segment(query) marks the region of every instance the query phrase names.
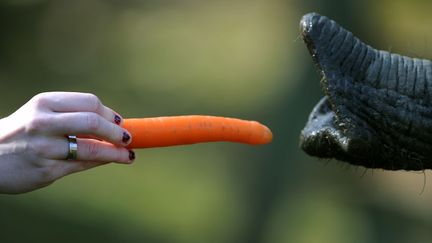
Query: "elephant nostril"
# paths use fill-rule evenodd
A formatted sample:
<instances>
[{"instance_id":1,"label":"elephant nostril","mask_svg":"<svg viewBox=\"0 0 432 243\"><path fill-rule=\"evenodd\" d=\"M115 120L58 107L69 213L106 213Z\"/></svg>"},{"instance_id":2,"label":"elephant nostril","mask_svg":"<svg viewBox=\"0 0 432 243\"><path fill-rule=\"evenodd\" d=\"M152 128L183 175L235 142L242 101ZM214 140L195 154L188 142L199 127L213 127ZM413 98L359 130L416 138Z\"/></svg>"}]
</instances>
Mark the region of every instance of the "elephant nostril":
<instances>
[{"instance_id":1,"label":"elephant nostril","mask_svg":"<svg viewBox=\"0 0 432 243\"><path fill-rule=\"evenodd\" d=\"M327 97L323 97L318 103L313 110L305 127L301 132L300 141L300 145L303 150L310 155L325 158L332 158L338 156L348 149L348 140L342 135L340 130L334 126L335 122L335 114L331 109Z\"/></svg>"},{"instance_id":2,"label":"elephant nostril","mask_svg":"<svg viewBox=\"0 0 432 243\"><path fill-rule=\"evenodd\" d=\"M315 13L304 15L300 23L300 29L305 43L322 77L321 83L325 96L313 110L305 127L302 131L300 138L300 147L312 156L336 158L350 163L374 168L414 170L420 170L432 167L432 108L432 61L415 59L374 49L364 43L330 19Z\"/></svg>"}]
</instances>

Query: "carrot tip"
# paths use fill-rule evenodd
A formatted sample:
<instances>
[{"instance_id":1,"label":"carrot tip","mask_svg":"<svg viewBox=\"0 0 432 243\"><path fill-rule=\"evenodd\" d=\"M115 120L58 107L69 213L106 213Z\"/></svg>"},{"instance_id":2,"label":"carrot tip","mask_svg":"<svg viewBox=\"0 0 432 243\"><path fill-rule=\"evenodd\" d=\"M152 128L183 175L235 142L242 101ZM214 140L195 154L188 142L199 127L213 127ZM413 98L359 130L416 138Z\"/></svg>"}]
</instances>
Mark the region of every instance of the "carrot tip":
<instances>
[{"instance_id":1,"label":"carrot tip","mask_svg":"<svg viewBox=\"0 0 432 243\"><path fill-rule=\"evenodd\" d=\"M273 138L273 134L271 130L266 126L263 125L265 130L264 132L262 144L267 144L271 142Z\"/></svg>"}]
</instances>

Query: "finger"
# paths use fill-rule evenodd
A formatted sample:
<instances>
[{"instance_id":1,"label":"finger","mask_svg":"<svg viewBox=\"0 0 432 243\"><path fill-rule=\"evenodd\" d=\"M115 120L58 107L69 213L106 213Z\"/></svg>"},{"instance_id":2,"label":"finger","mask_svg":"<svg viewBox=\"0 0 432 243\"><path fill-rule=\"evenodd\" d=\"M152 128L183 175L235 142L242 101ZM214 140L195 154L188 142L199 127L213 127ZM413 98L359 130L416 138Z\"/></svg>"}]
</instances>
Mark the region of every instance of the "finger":
<instances>
[{"instance_id":1,"label":"finger","mask_svg":"<svg viewBox=\"0 0 432 243\"><path fill-rule=\"evenodd\" d=\"M128 164L132 163L135 158L134 152L122 147L119 147L107 142L90 139L85 139L77 138L77 161L109 162L113 162L117 163ZM69 141L65 138L58 138L53 141L56 146L51 146L54 148L47 149L44 155L46 158L51 159L64 160L67 156L69 152Z\"/></svg>"},{"instance_id":2,"label":"finger","mask_svg":"<svg viewBox=\"0 0 432 243\"><path fill-rule=\"evenodd\" d=\"M110 108L102 104L100 100L96 95L88 93L68 92L49 92L45 93L41 93L33 98L40 104L47 107L49 109L54 112L94 112L105 118L107 120L115 123L119 125L121 124L123 120L121 116Z\"/></svg>"},{"instance_id":3,"label":"finger","mask_svg":"<svg viewBox=\"0 0 432 243\"><path fill-rule=\"evenodd\" d=\"M110 162L106 162L86 161L61 161L61 165L62 171L64 174L62 175L66 175L74 173L83 171L100 166L108 164L110 164Z\"/></svg>"},{"instance_id":4,"label":"finger","mask_svg":"<svg viewBox=\"0 0 432 243\"><path fill-rule=\"evenodd\" d=\"M58 135L83 134L87 136L94 136L114 144L121 146L127 146L132 140L130 133L125 129L108 121L95 113L85 112L72 112L70 113L59 113L51 118L49 124L45 129L47 133Z\"/></svg>"},{"instance_id":5,"label":"finger","mask_svg":"<svg viewBox=\"0 0 432 243\"><path fill-rule=\"evenodd\" d=\"M77 134L76 136L80 138L92 139L100 141L104 141L102 139L97 137L93 135L87 134Z\"/></svg>"},{"instance_id":6,"label":"finger","mask_svg":"<svg viewBox=\"0 0 432 243\"><path fill-rule=\"evenodd\" d=\"M127 149L122 147L118 147L110 143L104 141L100 141L89 139L77 139L77 146L78 144L77 153L77 160L82 161L113 162L127 164L132 163L134 159L134 153Z\"/></svg>"},{"instance_id":7,"label":"finger","mask_svg":"<svg viewBox=\"0 0 432 243\"><path fill-rule=\"evenodd\" d=\"M59 160L55 160L53 165L51 167L50 171L51 175L48 176L52 181L60 178L66 175L78 172L83 171L100 166L108 164L110 164L110 162L88 161L73 161Z\"/></svg>"},{"instance_id":8,"label":"finger","mask_svg":"<svg viewBox=\"0 0 432 243\"><path fill-rule=\"evenodd\" d=\"M29 174L27 179L33 180L36 184L37 183L36 187L41 187L46 186L63 177L70 174L86 170L100 166L104 165L109 164L109 162L89 161L79 161L57 160L52 160L47 159L39 161L40 167L33 171L30 176Z\"/></svg>"}]
</instances>

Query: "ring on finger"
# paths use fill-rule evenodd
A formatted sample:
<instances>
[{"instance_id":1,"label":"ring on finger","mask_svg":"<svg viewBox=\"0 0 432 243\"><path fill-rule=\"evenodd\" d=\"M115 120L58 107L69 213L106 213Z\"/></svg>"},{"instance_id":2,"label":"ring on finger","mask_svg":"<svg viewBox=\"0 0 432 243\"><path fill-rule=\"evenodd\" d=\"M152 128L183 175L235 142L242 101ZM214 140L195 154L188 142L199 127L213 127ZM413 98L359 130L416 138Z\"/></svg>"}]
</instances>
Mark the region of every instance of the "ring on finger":
<instances>
[{"instance_id":1,"label":"ring on finger","mask_svg":"<svg viewBox=\"0 0 432 243\"><path fill-rule=\"evenodd\" d=\"M77 141L77 137L73 135L68 135L68 153L66 159L67 160L76 160L77 158L77 148L78 150Z\"/></svg>"}]
</instances>

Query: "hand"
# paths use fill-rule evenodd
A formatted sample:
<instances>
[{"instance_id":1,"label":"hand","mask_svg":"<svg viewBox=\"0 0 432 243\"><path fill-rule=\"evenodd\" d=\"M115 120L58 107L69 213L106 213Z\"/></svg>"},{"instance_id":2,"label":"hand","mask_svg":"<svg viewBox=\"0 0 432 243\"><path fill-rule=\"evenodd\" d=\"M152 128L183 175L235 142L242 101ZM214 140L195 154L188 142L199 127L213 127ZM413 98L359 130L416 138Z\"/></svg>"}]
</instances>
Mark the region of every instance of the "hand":
<instances>
[{"instance_id":1,"label":"hand","mask_svg":"<svg viewBox=\"0 0 432 243\"><path fill-rule=\"evenodd\" d=\"M115 112L102 104L95 95L84 93L60 92L39 93L15 112L9 116L0 120L0 193L22 193L46 186L63 176L112 162L130 164L135 157L134 153L125 148L131 141L131 135L121 127L122 118ZM66 160L69 150L67 135L78 135L77 144L77 160Z\"/></svg>"}]
</instances>

